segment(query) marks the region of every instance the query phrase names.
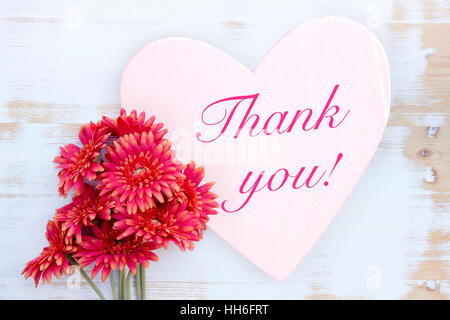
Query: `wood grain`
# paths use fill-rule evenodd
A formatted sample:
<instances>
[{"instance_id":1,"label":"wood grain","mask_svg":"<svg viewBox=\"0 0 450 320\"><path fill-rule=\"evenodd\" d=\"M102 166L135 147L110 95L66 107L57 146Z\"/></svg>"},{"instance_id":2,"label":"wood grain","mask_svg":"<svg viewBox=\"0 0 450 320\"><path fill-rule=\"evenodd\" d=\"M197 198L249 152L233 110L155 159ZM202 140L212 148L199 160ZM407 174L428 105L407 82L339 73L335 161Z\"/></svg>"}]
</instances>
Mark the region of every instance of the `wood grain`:
<instances>
[{"instance_id":1,"label":"wood grain","mask_svg":"<svg viewBox=\"0 0 450 320\"><path fill-rule=\"evenodd\" d=\"M80 124L98 118L103 114L114 116L119 112L119 83L122 69L130 57L147 42L168 36L187 36L208 42L227 52L251 69L281 36L299 23L318 15L342 15L363 23L375 33L385 47L391 64L392 80L392 108L387 130L373 162L344 207L321 239L294 273L284 283L272 280L229 247L210 230L192 253L183 254L174 249L160 252L160 262L152 264L148 276L147 297L151 299L234 299L238 298L261 299L375 299L448 299L450 295L450 219L450 6L448 1L346 1L342 3L289 1L175 1L162 4L156 1L134 0L125 2L95 1L0 1L0 171L0 299L95 299L95 295L77 273L36 289L31 281L26 281L19 275L24 263L37 255L45 244L43 232L46 220L52 217L54 210L67 202L57 197L57 172L52 162L60 146L76 138ZM98 284L109 295L109 284Z\"/></svg>"}]
</instances>

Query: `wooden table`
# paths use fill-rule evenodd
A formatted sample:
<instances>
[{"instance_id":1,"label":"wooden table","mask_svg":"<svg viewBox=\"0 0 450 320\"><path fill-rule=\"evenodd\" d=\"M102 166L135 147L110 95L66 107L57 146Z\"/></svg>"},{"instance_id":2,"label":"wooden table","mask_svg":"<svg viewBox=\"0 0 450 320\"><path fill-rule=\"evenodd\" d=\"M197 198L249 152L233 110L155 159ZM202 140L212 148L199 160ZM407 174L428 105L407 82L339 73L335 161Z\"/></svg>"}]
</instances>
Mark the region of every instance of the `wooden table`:
<instances>
[{"instance_id":1,"label":"wooden table","mask_svg":"<svg viewBox=\"0 0 450 320\"><path fill-rule=\"evenodd\" d=\"M32 280L25 281L20 274L25 262L35 257L46 243L44 236L45 223L66 200L57 197L57 172L52 161L60 146L75 140L81 123L98 118L103 114L114 116L119 112L119 84L123 67L136 51L150 41L169 36L188 36L208 42L225 51L250 68L254 67L267 50L285 33L301 22L320 15L343 15L365 24L375 33L387 50L392 70L392 108L388 127L379 149L367 172L325 234L294 273L282 283L268 277L210 231L192 253L181 253L174 248L160 253L160 262L153 264L148 274L147 297L151 299L192 298L257 299L386 298L390 299L417 298L445 299L450 297L449 265L450 249L450 6L448 1L344 1L340 3L325 1L304 2L298 1L129 1L12 1L2 0L0 4L0 213L0 299L95 299L95 295L78 273L35 289ZM101 288L110 295L109 284L100 284Z\"/></svg>"}]
</instances>

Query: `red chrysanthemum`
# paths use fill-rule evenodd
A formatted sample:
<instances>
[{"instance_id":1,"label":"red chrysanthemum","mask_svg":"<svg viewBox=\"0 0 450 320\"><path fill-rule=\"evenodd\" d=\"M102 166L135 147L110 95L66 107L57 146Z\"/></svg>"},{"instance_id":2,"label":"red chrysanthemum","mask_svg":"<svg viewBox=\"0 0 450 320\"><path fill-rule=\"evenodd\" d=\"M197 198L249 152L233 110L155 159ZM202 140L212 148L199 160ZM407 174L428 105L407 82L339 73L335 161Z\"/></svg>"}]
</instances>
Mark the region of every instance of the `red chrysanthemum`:
<instances>
[{"instance_id":1,"label":"red chrysanthemum","mask_svg":"<svg viewBox=\"0 0 450 320\"><path fill-rule=\"evenodd\" d=\"M198 216L195 212L187 210L186 203L181 203L177 201L172 201L165 206L164 210L160 210L158 214L158 220L161 224L157 229L156 234L153 238L153 241L167 249L170 242L176 244L184 252L186 248L193 251L194 247L193 241L198 241L202 239L202 228Z\"/></svg>"},{"instance_id":2,"label":"red chrysanthemum","mask_svg":"<svg viewBox=\"0 0 450 320\"><path fill-rule=\"evenodd\" d=\"M171 197L174 191L179 191L179 187L176 180L183 176L182 171L183 165L172 159L171 145L169 141L164 139L156 144L152 132L145 132L125 135L114 141L114 145L107 147L106 161L103 164L105 171L99 176L100 180L98 187L101 191L100 195L108 194L116 199L118 203L126 205L128 213L136 213L138 208L143 212L155 206L154 198L161 203L164 202L164 196Z\"/></svg>"},{"instance_id":3,"label":"red chrysanthemum","mask_svg":"<svg viewBox=\"0 0 450 320\"><path fill-rule=\"evenodd\" d=\"M80 195L74 197L71 203L61 208L56 210L55 220L61 222L62 230L67 232L66 237L71 238L75 235L77 242L81 241L82 231L82 227L92 225L92 221L97 218L105 220L110 220L111 216L110 214L115 204L115 201L108 197L100 197L90 185L85 184L83 190Z\"/></svg>"},{"instance_id":4,"label":"red chrysanthemum","mask_svg":"<svg viewBox=\"0 0 450 320\"><path fill-rule=\"evenodd\" d=\"M135 109L128 116L125 109L121 109L120 116L116 119L111 119L103 115L103 124L107 126L114 137L115 136L120 137L127 134L134 133L150 132L153 134L155 142L159 142L167 132L167 129L163 129L163 123L155 123L155 117L153 116L146 120L145 119L145 112L141 112L138 117Z\"/></svg>"},{"instance_id":5,"label":"red chrysanthemum","mask_svg":"<svg viewBox=\"0 0 450 320\"><path fill-rule=\"evenodd\" d=\"M58 190L61 196L66 197L71 188L73 187L76 195L80 194L83 188L83 178L90 181L96 178L96 173L104 169L96 160L99 155L102 148L106 145L105 142L110 135L107 131L107 127L91 122L81 127L79 134L79 140L83 145L82 149L72 143L60 148L60 156L54 158L54 162L60 164L56 167L62 169L58 174L59 180Z\"/></svg>"},{"instance_id":6,"label":"red chrysanthemum","mask_svg":"<svg viewBox=\"0 0 450 320\"><path fill-rule=\"evenodd\" d=\"M125 237L132 236L141 237L145 241L150 241L156 234L157 228L162 224L157 220L160 209L159 206L143 211L138 209L136 214L128 214L126 209L120 208L123 210L117 209L118 213L114 214L113 217L117 220L112 227L117 230L121 230L118 238L119 240Z\"/></svg>"},{"instance_id":7,"label":"red chrysanthemum","mask_svg":"<svg viewBox=\"0 0 450 320\"><path fill-rule=\"evenodd\" d=\"M79 243L79 247L78 251L75 255L81 268L89 265L95 262L95 265L92 271L91 277L93 280L100 270L102 270L101 277L102 281L106 280L111 270L115 270L118 268L122 271L127 266L133 274L136 274L136 265L139 264L145 267L149 267L149 261L157 261L159 257L151 251L158 247L154 242L144 242L140 239L135 237L128 237L117 241L119 231L112 229L111 222L103 221L99 227L95 225L91 227L95 237L84 236L83 241Z\"/></svg>"},{"instance_id":8,"label":"red chrysanthemum","mask_svg":"<svg viewBox=\"0 0 450 320\"><path fill-rule=\"evenodd\" d=\"M93 264L91 279L101 272L101 278L104 282L112 271L118 269L123 271L127 266L132 274L136 274L138 265L148 268L150 261L157 261L158 257L153 251L161 247L168 248L171 241L183 251L194 249L194 242L201 240L210 214L217 214L217 196L211 190L213 183L202 183L205 173L203 167L196 167L193 161L186 166L177 161L170 142L163 138L167 132L162 123L155 123L154 115L146 120L144 112L138 114L135 109L129 114L122 108L119 117L112 119L105 117L97 123L91 122L81 127L79 135L81 147L71 144L64 146L54 161L60 169L58 189L60 195L66 197L73 187L75 193L72 202L57 210L54 220L48 222L46 235L50 245L43 249L39 257L27 263L22 273L26 278L33 277L37 286L41 277L43 283L50 282L53 274L58 278L64 272L69 275L71 264L77 264L82 268ZM97 287L90 283L103 299Z\"/></svg>"},{"instance_id":9,"label":"red chrysanthemum","mask_svg":"<svg viewBox=\"0 0 450 320\"><path fill-rule=\"evenodd\" d=\"M57 222L50 220L47 224L47 228L46 237L50 245L44 248L40 255L38 257L27 263L25 268L22 272L25 278L33 277L35 281L36 288L42 275L42 284L50 282L53 274L58 278L61 276L62 272L70 275L70 264L66 256L66 254L76 253L76 247L71 244L65 237L65 233Z\"/></svg>"},{"instance_id":10,"label":"red chrysanthemum","mask_svg":"<svg viewBox=\"0 0 450 320\"><path fill-rule=\"evenodd\" d=\"M136 214L128 214L126 211L115 214L114 217L118 221L114 223L114 229L121 230L121 233L118 238L119 239L133 235L141 238L146 241L151 240L167 249L169 243L173 242L184 252L186 248L192 250L194 247L193 241L199 241L202 237L202 227L198 215L194 212L187 210L186 203L181 203L177 201L172 201L160 206L144 211L138 210Z\"/></svg>"},{"instance_id":11,"label":"red chrysanthemum","mask_svg":"<svg viewBox=\"0 0 450 320\"><path fill-rule=\"evenodd\" d=\"M220 207L215 199L219 196L210 191L211 187L215 184L211 182L200 185L200 184L204 177L205 171L203 167L195 167L195 164L192 160L186 167L184 171L183 170L184 177L177 180L180 187L179 191L175 193L175 197L181 202L187 202L187 208L197 213L199 217L203 229L206 229L206 224L209 219L209 215L217 214L216 208Z\"/></svg>"}]
</instances>

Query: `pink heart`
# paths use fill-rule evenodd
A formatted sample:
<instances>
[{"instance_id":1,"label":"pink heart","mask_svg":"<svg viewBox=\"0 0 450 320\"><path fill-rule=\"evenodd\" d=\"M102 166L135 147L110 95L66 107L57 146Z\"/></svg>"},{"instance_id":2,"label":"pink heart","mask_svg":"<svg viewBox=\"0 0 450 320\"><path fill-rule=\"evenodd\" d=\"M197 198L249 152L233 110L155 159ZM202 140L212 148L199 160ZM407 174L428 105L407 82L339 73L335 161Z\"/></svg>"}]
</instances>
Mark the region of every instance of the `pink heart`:
<instances>
[{"instance_id":1,"label":"pink heart","mask_svg":"<svg viewBox=\"0 0 450 320\"><path fill-rule=\"evenodd\" d=\"M133 57L124 70L121 85L121 105L129 110L133 109L144 110L166 124L179 156L184 160L194 159L207 167L205 181L216 180L214 190L219 196L219 201L227 211L235 211L249 198L241 210L231 213L220 210L219 215L212 217L209 226L237 250L265 272L279 280L286 278L306 255L328 226L366 169L382 137L388 119L390 98L390 78L388 61L383 48L374 35L361 25L345 18L326 17L311 20L295 28L281 39L265 56L253 72L223 52L203 42L184 38L169 38L153 42L142 49ZM253 105L250 115L258 114L259 120L251 138L250 128L256 116L245 123L235 139L237 130L252 101ZM249 190L263 170L257 189L251 196ZM241 194L240 187L249 172L252 173ZM292 124L291 132L279 133L274 132L278 125L280 132L286 130ZM242 97L213 104L218 100L238 96ZM310 109L305 111L293 122L296 111ZM309 187L303 184L312 171ZM228 127L219 135L231 115ZM261 130L268 119L266 132ZM303 166L302 174L294 181ZM343 157L337 162L339 153ZM305 121L311 112L309 122ZM234 114L233 109L239 101Z\"/></svg>"}]
</instances>

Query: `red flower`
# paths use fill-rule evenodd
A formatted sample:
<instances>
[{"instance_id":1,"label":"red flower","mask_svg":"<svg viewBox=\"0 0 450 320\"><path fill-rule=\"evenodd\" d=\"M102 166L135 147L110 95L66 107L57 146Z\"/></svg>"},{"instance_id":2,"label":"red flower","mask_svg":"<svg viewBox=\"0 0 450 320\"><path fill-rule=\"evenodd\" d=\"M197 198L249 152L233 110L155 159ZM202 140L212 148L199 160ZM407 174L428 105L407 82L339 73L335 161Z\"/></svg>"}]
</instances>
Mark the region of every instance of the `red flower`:
<instances>
[{"instance_id":1,"label":"red flower","mask_svg":"<svg viewBox=\"0 0 450 320\"><path fill-rule=\"evenodd\" d=\"M143 133L134 133L125 135L114 141L114 146L107 146L107 153L106 157L108 161L104 162L105 172L99 175L100 181L98 187L101 191L100 195L108 194L112 197L116 199L119 204L125 204L127 208L128 213L136 213L138 206L141 211L145 211L155 206L155 199L162 203L164 199L163 195L170 197L174 191L179 191L179 187L176 180L183 176L182 171L183 165L172 160L171 143L167 140L162 140L156 144L152 132L148 133L144 131Z\"/></svg>"},{"instance_id":2,"label":"red flower","mask_svg":"<svg viewBox=\"0 0 450 320\"><path fill-rule=\"evenodd\" d=\"M184 252L186 248L193 251L194 247L193 241L198 241L202 239L202 230L200 222L195 212L188 211L185 203L180 203L177 201L171 201L164 209L159 211L158 220L161 224L158 228L155 236L153 239L154 242L161 245L166 249L168 248L168 244L172 242L178 246Z\"/></svg>"},{"instance_id":3,"label":"red flower","mask_svg":"<svg viewBox=\"0 0 450 320\"><path fill-rule=\"evenodd\" d=\"M209 215L217 214L216 208L220 207L215 199L219 196L210 191L211 188L214 184L214 182L210 182L199 186L205 174L205 171L203 167L195 167L195 164L192 160L186 167L184 171L183 170L184 177L179 179L178 183L180 187L180 191L175 193L176 198L181 202L186 202L188 209L197 213L199 217L203 229L206 229L206 224L209 219Z\"/></svg>"},{"instance_id":4,"label":"red flower","mask_svg":"<svg viewBox=\"0 0 450 320\"><path fill-rule=\"evenodd\" d=\"M177 201L172 201L168 203L145 211L138 210L136 214L128 214L126 211L113 215L118 221L114 223L114 229L121 231L118 239L134 235L141 238L146 241L151 240L167 249L169 243L173 242L184 252L186 248L192 250L194 247L193 241L199 241L202 237L202 227L198 215L194 212L188 211L185 203L181 203Z\"/></svg>"},{"instance_id":5,"label":"red flower","mask_svg":"<svg viewBox=\"0 0 450 320\"><path fill-rule=\"evenodd\" d=\"M116 119L111 119L105 116L104 115L102 121L109 129L114 136L120 137L127 134L134 133L150 132L153 134L155 142L159 142L162 138L167 132L167 129L163 129L163 123L155 123L155 116L150 117L146 122L145 119L145 112L140 113L138 117L136 110L133 110L128 117L125 109L121 109L120 116Z\"/></svg>"},{"instance_id":6,"label":"red flower","mask_svg":"<svg viewBox=\"0 0 450 320\"><path fill-rule=\"evenodd\" d=\"M54 158L54 162L60 164L56 167L62 170L57 174L60 179L58 187L60 195L65 197L73 186L76 195L80 194L83 188L83 177L90 181L96 179L96 172L103 171L103 167L95 159L100 155L100 151L104 146L109 134L106 127L91 122L81 127L79 134L79 138L84 147L80 148L73 144L67 144L64 148L60 148L61 152L60 156Z\"/></svg>"},{"instance_id":7,"label":"red flower","mask_svg":"<svg viewBox=\"0 0 450 320\"><path fill-rule=\"evenodd\" d=\"M80 247L75 255L81 268L96 262L91 275L93 280L100 270L102 270L101 277L102 281L106 280L111 270L116 270L118 267L122 272L127 264L133 274L136 274L136 264L138 263L145 267L149 267L149 261L157 261L159 257L151 251L157 249L157 245L152 242L144 242L140 239L135 237L130 237L118 240L119 231L111 229L111 223L103 220L99 228L95 225L91 227L95 237L84 236L83 241L79 243Z\"/></svg>"},{"instance_id":8,"label":"red flower","mask_svg":"<svg viewBox=\"0 0 450 320\"><path fill-rule=\"evenodd\" d=\"M136 214L128 214L126 209L118 209L119 213L114 214L114 219L119 220L114 223L113 228L117 230L121 230L118 237L119 240L126 237L131 236L141 237L145 241L150 241L156 234L157 228L162 224L157 220L158 216L158 212L162 210L159 206L143 211L138 209Z\"/></svg>"},{"instance_id":9,"label":"red flower","mask_svg":"<svg viewBox=\"0 0 450 320\"><path fill-rule=\"evenodd\" d=\"M37 258L27 263L22 273L26 278L33 277L37 286L41 277L43 283L50 282L53 274L58 278L63 272L69 274L71 264L78 264L82 268L93 264L91 279L101 272L101 278L104 282L113 270L124 270L127 266L132 273L136 274L138 264L148 268L150 261L157 261L158 257L153 251L161 247L168 248L171 241L182 250L193 250L195 241L201 240L210 215L217 214L217 195L210 191L214 183L201 183L205 175L204 167L196 167L194 161L185 166L176 160L170 141L163 138L167 132L162 123L155 123L154 115L146 120L144 112L138 114L135 109L128 115L123 108L119 117L112 119L105 117L97 123L91 122L82 126L79 133L81 148L72 143L60 148L60 155L53 159L60 171L58 189L60 195L66 197L73 187L75 195L71 203L57 209L54 220L48 222L46 235L49 243Z\"/></svg>"},{"instance_id":10,"label":"red flower","mask_svg":"<svg viewBox=\"0 0 450 320\"><path fill-rule=\"evenodd\" d=\"M61 208L56 210L55 220L61 222L63 231L67 231L66 237L71 238L75 235L78 242L81 241L82 229L83 226L89 226L93 224L90 222L97 218L110 221L111 217L110 213L116 202L108 197L100 197L91 186L85 184L83 190L80 195L74 197L71 203Z\"/></svg>"},{"instance_id":11,"label":"red flower","mask_svg":"<svg viewBox=\"0 0 450 320\"><path fill-rule=\"evenodd\" d=\"M50 282L53 274L58 278L60 277L63 270L66 274L70 274L70 264L66 256L68 254L76 252L76 248L67 241L64 232L58 223L50 220L47 224L47 228L46 237L50 245L50 246L44 248L39 257L38 257L27 263L22 273L26 279L30 277L34 278L36 288L37 286L42 275L42 283Z\"/></svg>"}]
</instances>

